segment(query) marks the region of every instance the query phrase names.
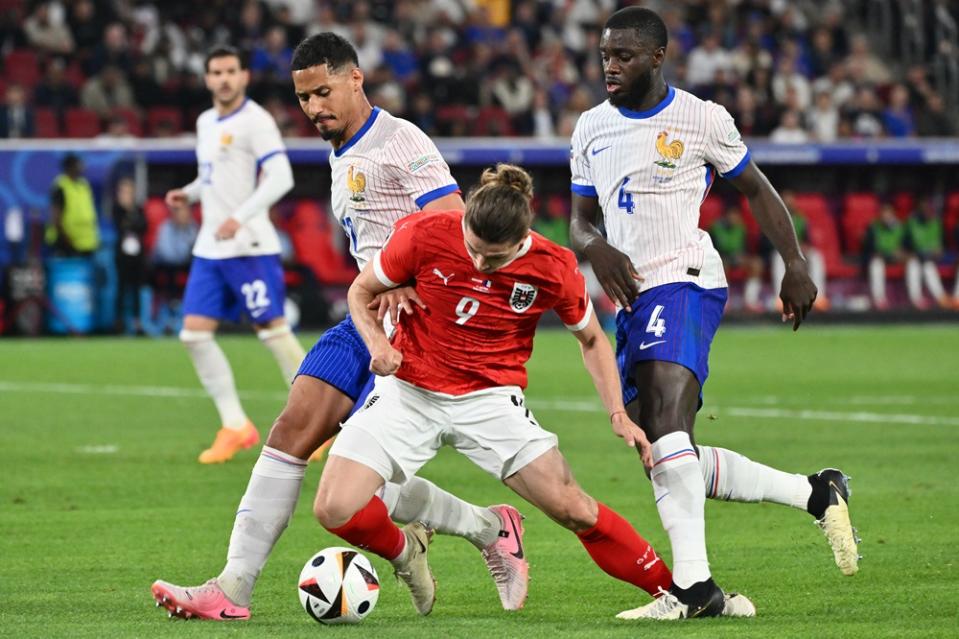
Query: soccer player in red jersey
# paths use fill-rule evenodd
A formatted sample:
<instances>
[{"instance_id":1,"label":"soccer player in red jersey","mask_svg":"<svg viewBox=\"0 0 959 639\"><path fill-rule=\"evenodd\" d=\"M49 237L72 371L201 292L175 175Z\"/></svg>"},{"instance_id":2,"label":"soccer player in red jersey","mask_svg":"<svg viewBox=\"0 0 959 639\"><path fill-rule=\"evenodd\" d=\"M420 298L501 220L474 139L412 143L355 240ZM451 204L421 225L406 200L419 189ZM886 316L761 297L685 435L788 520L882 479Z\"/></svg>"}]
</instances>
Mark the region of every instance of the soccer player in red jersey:
<instances>
[{"instance_id":1,"label":"soccer player in red jersey","mask_svg":"<svg viewBox=\"0 0 959 639\"><path fill-rule=\"evenodd\" d=\"M649 463L649 444L641 429L626 416L612 347L596 319L573 253L530 231L532 186L530 175L516 166L502 165L486 171L463 211L418 213L399 221L386 245L364 269L350 289L349 302L354 321L371 354L371 370L379 376L366 404L347 421L330 451L313 509L322 526L350 543L393 561L399 557L418 574L406 581L423 608L435 598L435 585L426 560L426 544L413 544L391 520L377 492L384 483L412 476L445 445L451 445L577 536L593 559L609 575L633 584L654 595L671 583L671 571L623 517L585 493L575 480L553 434L542 428L524 403L525 364L531 353L535 329L541 315L552 308L581 344L584 361L609 416L615 434L639 449ZM369 304L378 293L413 280L426 309L404 317L391 344Z\"/></svg>"}]
</instances>

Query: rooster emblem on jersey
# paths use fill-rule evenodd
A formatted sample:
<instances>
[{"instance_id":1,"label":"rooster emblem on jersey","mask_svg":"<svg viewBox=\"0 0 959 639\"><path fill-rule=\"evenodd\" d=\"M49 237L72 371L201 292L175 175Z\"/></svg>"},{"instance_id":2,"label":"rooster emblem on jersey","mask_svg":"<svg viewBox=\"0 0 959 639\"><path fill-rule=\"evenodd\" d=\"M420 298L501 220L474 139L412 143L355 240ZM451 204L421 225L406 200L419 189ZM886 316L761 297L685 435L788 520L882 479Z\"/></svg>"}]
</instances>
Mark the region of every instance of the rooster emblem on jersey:
<instances>
[{"instance_id":1,"label":"rooster emblem on jersey","mask_svg":"<svg viewBox=\"0 0 959 639\"><path fill-rule=\"evenodd\" d=\"M354 176L354 166L352 165L348 168L347 185L351 193L350 200L354 202L364 202L365 200L364 194L366 187L366 176L361 172L357 172Z\"/></svg>"},{"instance_id":2,"label":"rooster emblem on jersey","mask_svg":"<svg viewBox=\"0 0 959 639\"><path fill-rule=\"evenodd\" d=\"M659 133L656 140L656 150L664 159L654 163L662 168L676 169L676 164L672 161L679 160L684 151L684 144L679 138L667 143L669 132L664 130Z\"/></svg>"}]
</instances>

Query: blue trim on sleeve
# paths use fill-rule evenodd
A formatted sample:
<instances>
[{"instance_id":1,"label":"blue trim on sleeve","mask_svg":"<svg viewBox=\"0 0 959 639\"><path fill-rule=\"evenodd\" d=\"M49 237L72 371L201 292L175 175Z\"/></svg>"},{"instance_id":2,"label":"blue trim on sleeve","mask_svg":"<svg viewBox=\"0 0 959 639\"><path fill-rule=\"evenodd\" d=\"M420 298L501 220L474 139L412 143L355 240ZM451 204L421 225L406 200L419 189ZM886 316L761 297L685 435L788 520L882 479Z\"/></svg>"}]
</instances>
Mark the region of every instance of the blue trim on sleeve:
<instances>
[{"instance_id":1,"label":"blue trim on sleeve","mask_svg":"<svg viewBox=\"0 0 959 639\"><path fill-rule=\"evenodd\" d=\"M737 177L739 175L744 171L751 158L751 153L747 148L747 152L737 165L725 173L721 173L721 176L726 179Z\"/></svg>"},{"instance_id":2,"label":"blue trim on sleeve","mask_svg":"<svg viewBox=\"0 0 959 639\"><path fill-rule=\"evenodd\" d=\"M701 202L705 200L710 190L714 180L714 167L708 163L703 166L706 170L705 181L705 187L703 197Z\"/></svg>"},{"instance_id":3,"label":"blue trim on sleeve","mask_svg":"<svg viewBox=\"0 0 959 639\"><path fill-rule=\"evenodd\" d=\"M278 149L267 153L256 160L255 172L258 176L263 164L272 157L277 155L286 153L285 149Z\"/></svg>"},{"instance_id":4,"label":"blue trim on sleeve","mask_svg":"<svg viewBox=\"0 0 959 639\"><path fill-rule=\"evenodd\" d=\"M333 151L334 157L339 157L357 143L370 128L375 121L381 110L379 107L374 107L369 117L360 129L342 146L340 148Z\"/></svg>"},{"instance_id":5,"label":"blue trim on sleeve","mask_svg":"<svg viewBox=\"0 0 959 639\"><path fill-rule=\"evenodd\" d=\"M217 116L217 121L221 122L233 117L235 115L239 113L248 103L250 101L249 98L245 98L241 104L241 105L231 112L222 116Z\"/></svg>"},{"instance_id":6,"label":"blue trim on sleeve","mask_svg":"<svg viewBox=\"0 0 959 639\"><path fill-rule=\"evenodd\" d=\"M571 191L576 194L581 196L588 197L598 198L598 194L595 187L590 185L583 185L572 183L571 186Z\"/></svg>"},{"instance_id":7,"label":"blue trim on sleeve","mask_svg":"<svg viewBox=\"0 0 959 639\"><path fill-rule=\"evenodd\" d=\"M450 193L457 192L460 190L458 184L454 183L433 190L423 194L416 198L415 202L418 208L421 209L431 202Z\"/></svg>"},{"instance_id":8,"label":"blue trim on sleeve","mask_svg":"<svg viewBox=\"0 0 959 639\"><path fill-rule=\"evenodd\" d=\"M657 104L648 110L642 111L635 111L622 107L618 107L619 112L624 116L631 119L644 119L649 118L657 114L669 106L675 97L675 90L672 86L668 86L666 97Z\"/></svg>"}]
</instances>

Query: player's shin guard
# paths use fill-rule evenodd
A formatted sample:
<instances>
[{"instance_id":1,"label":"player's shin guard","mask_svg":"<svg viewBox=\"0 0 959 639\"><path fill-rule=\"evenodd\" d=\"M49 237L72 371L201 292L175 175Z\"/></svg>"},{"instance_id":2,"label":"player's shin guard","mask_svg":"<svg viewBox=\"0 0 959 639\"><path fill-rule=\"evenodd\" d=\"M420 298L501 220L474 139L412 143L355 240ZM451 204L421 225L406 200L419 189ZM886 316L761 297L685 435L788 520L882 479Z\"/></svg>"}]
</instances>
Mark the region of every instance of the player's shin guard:
<instances>
[{"instance_id":1,"label":"player's shin guard","mask_svg":"<svg viewBox=\"0 0 959 639\"><path fill-rule=\"evenodd\" d=\"M305 356L305 351L288 325L284 324L276 327L257 331L257 335L260 340L271 352L274 357L287 384L291 384Z\"/></svg>"},{"instance_id":2,"label":"player's shin guard","mask_svg":"<svg viewBox=\"0 0 959 639\"><path fill-rule=\"evenodd\" d=\"M670 570L647 541L641 537L628 521L602 503L598 503L599 509L597 522L592 528L576 534L595 563L609 575L632 584L644 590L651 595L658 596L660 589L668 590L672 581Z\"/></svg>"},{"instance_id":3,"label":"player's shin guard","mask_svg":"<svg viewBox=\"0 0 959 639\"><path fill-rule=\"evenodd\" d=\"M392 519L404 524L416 521L422 522L428 527L441 534L463 537L479 548L483 548L496 541L500 528L500 518L488 508L476 506L462 500L425 479L414 476L402 484L385 483L380 493Z\"/></svg>"},{"instance_id":4,"label":"player's shin guard","mask_svg":"<svg viewBox=\"0 0 959 639\"><path fill-rule=\"evenodd\" d=\"M227 428L238 430L247 425L248 419L240 403L230 365L222 350L216 342L212 331L195 331L183 329L178 336L186 348L194 365L197 375L208 394L214 402L219 413L222 425Z\"/></svg>"},{"instance_id":5,"label":"player's shin guard","mask_svg":"<svg viewBox=\"0 0 959 639\"><path fill-rule=\"evenodd\" d=\"M241 606L249 606L254 584L276 542L287 526L293 514L307 466L307 462L270 447L264 447L253 469L247 489L239 505L230 541L227 564L218 579L219 585L231 600Z\"/></svg>"},{"instance_id":6,"label":"player's shin guard","mask_svg":"<svg viewBox=\"0 0 959 639\"><path fill-rule=\"evenodd\" d=\"M405 537L401 529L396 526L391 519L384 503L379 497L373 496L365 506L354 514L352 518L345 524L336 528L328 528L329 532L333 533L353 545L370 551L388 560L396 559L401 553L405 546Z\"/></svg>"},{"instance_id":7,"label":"player's shin guard","mask_svg":"<svg viewBox=\"0 0 959 639\"><path fill-rule=\"evenodd\" d=\"M673 557L673 583L680 588L688 588L696 583L708 580L710 575L705 540L705 522L704 518L705 490L697 456L687 433L679 431L670 433L658 439L653 445L653 466L651 476L657 508L664 528L669 535Z\"/></svg>"},{"instance_id":8,"label":"player's shin guard","mask_svg":"<svg viewBox=\"0 0 959 639\"><path fill-rule=\"evenodd\" d=\"M808 477L804 475L787 473L753 461L738 453L722 448L706 446L696 446L699 450L699 460L707 498L744 502L771 502L806 510L812 490Z\"/></svg>"}]
</instances>

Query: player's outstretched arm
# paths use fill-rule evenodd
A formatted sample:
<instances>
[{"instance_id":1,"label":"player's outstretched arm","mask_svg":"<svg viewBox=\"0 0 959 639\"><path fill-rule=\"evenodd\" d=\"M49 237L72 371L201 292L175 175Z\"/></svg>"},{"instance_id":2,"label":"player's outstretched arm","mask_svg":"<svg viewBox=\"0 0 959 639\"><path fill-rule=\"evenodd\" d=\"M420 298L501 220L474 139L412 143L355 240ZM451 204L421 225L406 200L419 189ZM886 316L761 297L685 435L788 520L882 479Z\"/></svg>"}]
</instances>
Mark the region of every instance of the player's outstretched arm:
<instances>
[{"instance_id":1,"label":"player's outstretched arm","mask_svg":"<svg viewBox=\"0 0 959 639\"><path fill-rule=\"evenodd\" d=\"M402 355L390 344L382 324L376 317L376 312L369 308L375 297L390 288L384 285L374 274L374 262L370 261L352 284L348 293L348 304L353 322L371 355L370 370L378 375L391 375L397 371L402 361Z\"/></svg>"},{"instance_id":2,"label":"player's outstretched arm","mask_svg":"<svg viewBox=\"0 0 959 639\"><path fill-rule=\"evenodd\" d=\"M572 332L580 343L584 364L591 377L609 417L614 433L625 440L626 444L631 447L638 447L644 464L648 467L652 465L651 447L642 429L629 419L624 407L620 380L614 354L608 338L598 322L596 315L592 314L585 328Z\"/></svg>"},{"instance_id":3,"label":"player's outstretched arm","mask_svg":"<svg viewBox=\"0 0 959 639\"><path fill-rule=\"evenodd\" d=\"M736 188L748 198L751 209L762 231L770 240L785 262L786 270L783 278L780 296L783 303L783 320L793 320L793 330L797 330L811 308L818 292L808 273L806 261L802 253L790 215L784 203L767 178L750 159L745 169L731 181Z\"/></svg>"},{"instance_id":4,"label":"player's outstretched arm","mask_svg":"<svg viewBox=\"0 0 959 639\"><path fill-rule=\"evenodd\" d=\"M570 229L570 238L573 249L586 257L592 265L595 274L607 295L625 309L631 310L631 303L638 297L639 291L637 284L641 279L628 256L608 244L598 227L601 210L596 199L578 195L574 193L572 197L572 209Z\"/></svg>"}]
</instances>

